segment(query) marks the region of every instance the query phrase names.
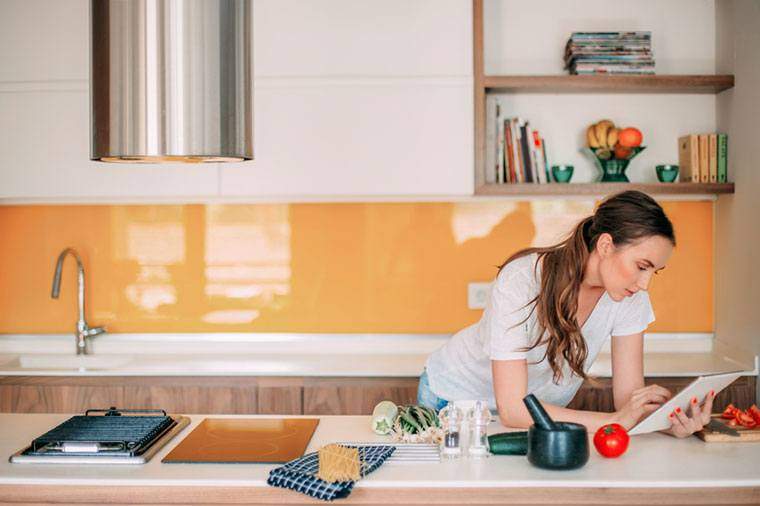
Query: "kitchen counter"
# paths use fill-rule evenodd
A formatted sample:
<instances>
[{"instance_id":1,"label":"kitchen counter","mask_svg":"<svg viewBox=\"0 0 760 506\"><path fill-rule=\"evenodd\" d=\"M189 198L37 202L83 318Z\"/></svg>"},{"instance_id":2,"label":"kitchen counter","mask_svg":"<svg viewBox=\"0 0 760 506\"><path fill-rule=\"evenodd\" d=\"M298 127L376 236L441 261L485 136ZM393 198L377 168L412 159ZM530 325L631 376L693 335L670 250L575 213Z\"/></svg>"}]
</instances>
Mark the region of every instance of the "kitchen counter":
<instances>
[{"instance_id":1,"label":"kitchen counter","mask_svg":"<svg viewBox=\"0 0 760 506\"><path fill-rule=\"evenodd\" d=\"M388 335L355 334L347 335L305 334L111 334L94 339L92 356L75 356L73 335L0 335L0 376L239 376L418 377L430 353L442 345L451 336L442 334ZM709 334L649 334L645 340L645 376L695 376L701 374L742 370L751 375L757 375L756 359L715 343ZM611 376L611 358L608 345L598 357L590 371L592 375L602 378Z\"/></svg>"},{"instance_id":2,"label":"kitchen counter","mask_svg":"<svg viewBox=\"0 0 760 506\"><path fill-rule=\"evenodd\" d=\"M532 467L523 456L494 456L482 460L468 459L419 464L386 464L359 483L345 504L410 504L439 503L444 504L549 503L640 504L704 504L722 502L730 497L733 504L760 503L760 474L755 463L760 461L760 443L705 443L693 437L681 440L656 433L633 437L628 452L619 459L604 459L593 450L587 466L573 471L548 471ZM162 464L161 459L205 417L193 414L191 425L165 447L148 464L135 466L11 464L5 459L33 439L70 416L59 414L0 414L0 503L42 502L145 503L318 503L298 493L266 486L265 482L272 465L258 464ZM307 451L313 451L327 443L341 441L387 441L386 437L372 434L367 416L323 417ZM499 432L505 429L494 422L488 432Z\"/></svg>"}]
</instances>

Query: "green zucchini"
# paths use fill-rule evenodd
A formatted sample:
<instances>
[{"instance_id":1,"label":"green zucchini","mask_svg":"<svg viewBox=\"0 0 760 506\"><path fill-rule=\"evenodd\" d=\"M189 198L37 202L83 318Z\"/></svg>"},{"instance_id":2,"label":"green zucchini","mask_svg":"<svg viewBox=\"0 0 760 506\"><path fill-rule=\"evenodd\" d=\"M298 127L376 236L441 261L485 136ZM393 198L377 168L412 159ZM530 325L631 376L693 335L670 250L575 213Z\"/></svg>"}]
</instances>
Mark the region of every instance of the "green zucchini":
<instances>
[{"instance_id":1,"label":"green zucchini","mask_svg":"<svg viewBox=\"0 0 760 506\"><path fill-rule=\"evenodd\" d=\"M513 432L499 433L488 436L489 448L491 453L498 455L526 455L528 447L528 431L519 431Z\"/></svg>"}]
</instances>

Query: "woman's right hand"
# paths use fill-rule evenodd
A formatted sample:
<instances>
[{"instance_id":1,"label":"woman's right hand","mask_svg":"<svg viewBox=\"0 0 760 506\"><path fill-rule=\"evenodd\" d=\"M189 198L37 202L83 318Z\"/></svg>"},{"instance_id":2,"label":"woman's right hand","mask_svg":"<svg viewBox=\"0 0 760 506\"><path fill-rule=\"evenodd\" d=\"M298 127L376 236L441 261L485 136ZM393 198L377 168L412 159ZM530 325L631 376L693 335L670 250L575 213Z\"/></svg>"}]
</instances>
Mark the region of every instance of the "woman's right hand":
<instances>
[{"instance_id":1,"label":"woman's right hand","mask_svg":"<svg viewBox=\"0 0 760 506\"><path fill-rule=\"evenodd\" d=\"M653 384L633 391L629 401L620 409L613 414L613 422L618 423L628 430L637 424L643 417L656 410L672 396L671 392L665 388L661 386Z\"/></svg>"}]
</instances>

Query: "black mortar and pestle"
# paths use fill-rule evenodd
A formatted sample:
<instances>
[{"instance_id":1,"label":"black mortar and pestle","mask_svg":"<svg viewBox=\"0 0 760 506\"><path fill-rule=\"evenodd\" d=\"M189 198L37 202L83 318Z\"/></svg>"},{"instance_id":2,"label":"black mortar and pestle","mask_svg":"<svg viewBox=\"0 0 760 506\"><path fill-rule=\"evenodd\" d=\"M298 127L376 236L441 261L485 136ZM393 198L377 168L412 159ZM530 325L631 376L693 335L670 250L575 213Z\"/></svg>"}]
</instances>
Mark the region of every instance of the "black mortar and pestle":
<instances>
[{"instance_id":1,"label":"black mortar and pestle","mask_svg":"<svg viewBox=\"0 0 760 506\"><path fill-rule=\"evenodd\" d=\"M563 470L577 469L585 465L589 458L588 432L584 425L568 422L554 422L534 395L529 393L523 400L534 422L528 432L528 444L527 457L530 462L537 467L546 469Z\"/></svg>"}]
</instances>

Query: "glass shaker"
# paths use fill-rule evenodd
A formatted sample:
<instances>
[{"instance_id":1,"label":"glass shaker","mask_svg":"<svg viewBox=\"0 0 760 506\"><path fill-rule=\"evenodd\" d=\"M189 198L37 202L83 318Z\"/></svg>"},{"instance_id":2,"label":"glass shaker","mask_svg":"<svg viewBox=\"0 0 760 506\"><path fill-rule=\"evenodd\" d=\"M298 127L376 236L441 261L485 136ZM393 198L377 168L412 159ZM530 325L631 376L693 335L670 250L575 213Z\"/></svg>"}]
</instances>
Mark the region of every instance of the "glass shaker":
<instances>
[{"instance_id":1,"label":"glass shaker","mask_svg":"<svg viewBox=\"0 0 760 506\"><path fill-rule=\"evenodd\" d=\"M460 457L462 453L462 449L461 445L462 441L461 434L463 418L462 411L451 402L440 411L439 416L442 425L443 435L441 454L443 458L456 458Z\"/></svg>"},{"instance_id":2,"label":"glass shaker","mask_svg":"<svg viewBox=\"0 0 760 506\"><path fill-rule=\"evenodd\" d=\"M489 451L487 433L487 428L491 420L491 413L484 401L477 400L474 407L469 410L468 415L468 423L470 431L468 454L473 457L488 457Z\"/></svg>"}]
</instances>

